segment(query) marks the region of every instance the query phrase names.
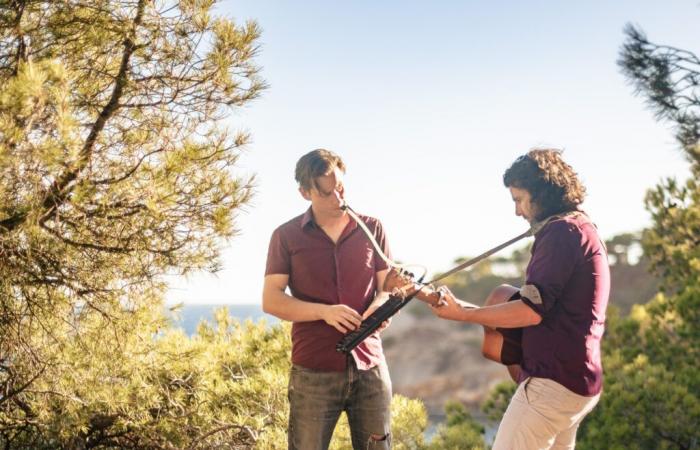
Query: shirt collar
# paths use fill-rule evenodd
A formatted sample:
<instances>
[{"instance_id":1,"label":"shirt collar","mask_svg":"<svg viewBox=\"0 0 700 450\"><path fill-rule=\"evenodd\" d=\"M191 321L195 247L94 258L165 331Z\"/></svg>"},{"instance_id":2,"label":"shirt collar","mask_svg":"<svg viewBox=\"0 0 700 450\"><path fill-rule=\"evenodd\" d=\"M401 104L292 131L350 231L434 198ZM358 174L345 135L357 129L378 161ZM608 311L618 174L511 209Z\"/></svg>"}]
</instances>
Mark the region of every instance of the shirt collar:
<instances>
[{"instance_id":1,"label":"shirt collar","mask_svg":"<svg viewBox=\"0 0 700 450\"><path fill-rule=\"evenodd\" d=\"M301 221L301 229L306 228L306 226L310 224L310 223L316 225L313 215L311 206L310 206L304 214Z\"/></svg>"},{"instance_id":2,"label":"shirt collar","mask_svg":"<svg viewBox=\"0 0 700 450\"><path fill-rule=\"evenodd\" d=\"M317 227L319 226L315 221L311 207L309 207L304 214L301 221L301 228L304 229L310 224L312 224ZM348 232L352 231L359 226L351 216L349 223L346 227L348 230Z\"/></svg>"}]
</instances>

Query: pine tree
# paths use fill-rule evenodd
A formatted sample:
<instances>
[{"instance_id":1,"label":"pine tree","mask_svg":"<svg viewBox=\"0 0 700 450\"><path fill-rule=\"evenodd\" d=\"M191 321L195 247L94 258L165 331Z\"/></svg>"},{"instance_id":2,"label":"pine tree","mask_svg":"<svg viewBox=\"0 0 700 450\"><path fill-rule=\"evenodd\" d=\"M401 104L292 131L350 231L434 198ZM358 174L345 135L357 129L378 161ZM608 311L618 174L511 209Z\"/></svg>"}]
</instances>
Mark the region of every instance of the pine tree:
<instances>
[{"instance_id":1,"label":"pine tree","mask_svg":"<svg viewBox=\"0 0 700 450\"><path fill-rule=\"evenodd\" d=\"M485 444L483 436L485 429L476 420L475 421L462 403L454 401L448 401L445 406L446 422L438 428L437 434L430 443L428 450L480 450L485 448Z\"/></svg>"},{"instance_id":2,"label":"pine tree","mask_svg":"<svg viewBox=\"0 0 700 450\"><path fill-rule=\"evenodd\" d=\"M667 291L678 291L691 284L698 284L700 264L700 187L698 183L700 176L700 58L688 51L668 46L650 43L642 31L629 25L625 30L627 39L622 48L619 64L623 72L634 87L637 94L643 95L658 119L672 125L676 139L684 155L690 164L691 178L683 182L670 178L659 184L647 194L646 205L652 215L653 225L644 235L645 253L650 256L653 268L659 271L664 277Z\"/></svg>"},{"instance_id":3,"label":"pine tree","mask_svg":"<svg viewBox=\"0 0 700 450\"><path fill-rule=\"evenodd\" d=\"M242 24L212 14L213 0L111 0L7 0L0 5L0 199L0 406L0 441L8 448L55 447L79 448L129 415L112 404L108 395L98 401L91 395L100 383L130 383L118 366L126 361L121 354L150 354L155 343L150 342L165 326L156 312L162 308L165 275L219 269L219 245L236 233L234 213L251 198L252 179L233 174L240 149L248 140L247 134L228 131L225 121L232 111L256 98L265 86L254 62L260 30L254 21ZM127 419L115 436L134 429ZM204 436L213 429L204 427L192 436ZM104 401L104 414L92 408ZM102 372L90 372L91 360ZM55 420L63 411L65 423Z\"/></svg>"},{"instance_id":4,"label":"pine tree","mask_svg":"<svg viewBox=\"0 0 700 450\"><path fill-rule=\"evenodd\" d=\"M634 307L628 318L610 320L604 346L605 387L601 402L581 430L580 448L597 449L604 442L608 449L641 448L670 449L691 449L700 446L700 376L696 370L700 356L700 185L700 59L692 52L650 42L642 31L629 25L625 31L627 38L621 50L620 67L639 95L643 95L659 120L672 124L677 142L690 164L691 178L682 183L670 177L648 192L645 205L652 215L653 225L643 233L643 246L653 268L662 278L662 290L650 303Z\"/></svg>"},{"instance_id":5,"label":"pine tree","mask_svg":"<svg viewBox=\"0 0 700 450\"><path fill-rule=\"evenodd\" d=\"M173 328L162 312L165 276L219 268L219 244L235 235L235 212L250 200L253 179L234 175L236 160L249 135L228 130L225 122L233 109L254 100L265 87L254 62L260 30L254 21L239 25L213 14L214 0L53 0L11 0L0 2L0 246L0 447L7 449L277 449L285 447L288 406L286 392L290 347L290 327L237 322L220 310L213 325L201 324L192 338ZM396 448L422 448L427 416L422 403L395 395L392 410ZM337 431L336 443L349 442L346 428Z\"/></svg>"}]
</instances>

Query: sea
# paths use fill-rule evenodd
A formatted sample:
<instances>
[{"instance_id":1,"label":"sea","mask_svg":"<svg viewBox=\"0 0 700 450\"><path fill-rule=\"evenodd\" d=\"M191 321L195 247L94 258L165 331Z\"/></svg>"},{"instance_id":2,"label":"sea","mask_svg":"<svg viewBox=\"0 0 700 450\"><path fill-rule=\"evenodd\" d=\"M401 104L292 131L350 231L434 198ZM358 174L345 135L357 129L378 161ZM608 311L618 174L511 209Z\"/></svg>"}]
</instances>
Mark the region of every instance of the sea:
<instances>
[{"instance_id":1,"label":"sea","mask_svg":"<svg viewBox=\"0 0 700 450\"><path fill-rule=\"evenodd\" d=\"M214 315L217 310L224 307L228 309L229 315L241 321L249 319L255 322L264 319L268 325L273 325L279 323L279 319L271 315L264 313L260 304L185 304L180 307L178 312L171 316L174 322L174 326L182 328L187 335L192 336L196 331L197 326L202 321L206 321L214 325Z\"/></svg>"}]
</instances>

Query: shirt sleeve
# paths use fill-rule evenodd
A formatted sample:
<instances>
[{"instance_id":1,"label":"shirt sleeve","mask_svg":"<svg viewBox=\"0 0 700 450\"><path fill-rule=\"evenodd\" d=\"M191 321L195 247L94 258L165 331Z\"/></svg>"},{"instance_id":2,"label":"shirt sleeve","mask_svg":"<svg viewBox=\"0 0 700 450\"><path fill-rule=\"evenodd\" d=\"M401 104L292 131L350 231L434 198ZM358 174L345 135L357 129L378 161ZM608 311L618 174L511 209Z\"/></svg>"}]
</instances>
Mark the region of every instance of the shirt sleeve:
<instances>
[{"instance_id":1,"label":"shirt sleeve","mask_svg":"<svg viewBox=\"0 0 700 450\"><path fill-rule=\"evenodd\" d=\"M381 222L378 219L376 222L376 226L374 230L374 235L375 239L379 245L385 255L390 259L392 258L391 251ZM388 265L381 257L378 252L374 251L374 262L376 271L380 271L388 269Z\"/></svg>"},{"instance_id":2,"label":"shirt sleeve","mask_svg":"<svg viewBox=\"0 0 700 450\"><path fill-rule=\"evenodd\" d=\"M285 241L284 241L281 230L278 228L272 234L269 245L265 273L265 275L276 274L284 274L289 275L291 271L291 259L289 251Z\"/></svg>"},{"instance_id":3,"label":"shirt sleeve","mask_svg":"<svg viewBox=\"0 0 700 450\"><path fill-rule=\"evenodd\" d=\"M550 224L542 230L535 243L531 260L527 267L526 283L520 291L522 301L542 317L546 316L560 298L563 291L572 275L580 257L580 246L581 236L579 231L575 226L563 221L558 221Z\"/></svg>"}]
</instances>

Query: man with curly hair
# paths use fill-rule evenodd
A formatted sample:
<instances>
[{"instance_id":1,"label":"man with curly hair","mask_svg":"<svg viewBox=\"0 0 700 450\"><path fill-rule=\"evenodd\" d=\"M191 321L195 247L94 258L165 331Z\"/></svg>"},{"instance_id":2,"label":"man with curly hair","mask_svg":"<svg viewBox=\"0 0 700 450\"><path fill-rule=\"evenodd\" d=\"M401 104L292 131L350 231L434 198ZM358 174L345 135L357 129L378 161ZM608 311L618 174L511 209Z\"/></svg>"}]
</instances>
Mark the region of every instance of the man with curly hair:
<instances>
[{"instance_id":1,"label":"man with curly hair","mask_svg":"<svg viewBox=\"0 0 700 450\"><path fill-rule=\"evenodd\" d=\"M562 159L560 150L535 149L519 157L504 174L503 180L515 204L515 213L532 224L545 223L536 234L523 288L500 285L490 295L483 308L467 307L443 286L444 305L432 309L437 316L447 319L482 324L487 331L497 329L504 334L517 332L521 343L521 354L509 370L519 385L503 417L493 445L493 450L516 449L574 449L577 429L582 420L597 404L602 388L602 371L600 347L610 286L610 276L606 250L594 225L580 207L586 191L571 167ZM494 297L501 297L504 301L494 305Z\"/></svg>"}]
</instances>

